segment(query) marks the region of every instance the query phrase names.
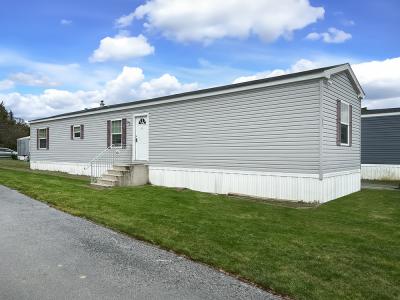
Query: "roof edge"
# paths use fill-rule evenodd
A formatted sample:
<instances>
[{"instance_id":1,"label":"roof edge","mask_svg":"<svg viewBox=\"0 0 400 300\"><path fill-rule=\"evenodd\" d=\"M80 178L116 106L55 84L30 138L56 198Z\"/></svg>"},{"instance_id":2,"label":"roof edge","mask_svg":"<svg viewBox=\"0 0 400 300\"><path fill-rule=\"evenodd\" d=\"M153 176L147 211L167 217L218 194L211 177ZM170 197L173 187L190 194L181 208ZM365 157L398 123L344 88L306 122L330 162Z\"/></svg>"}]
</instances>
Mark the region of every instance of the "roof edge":
<instances>
[{"instance_id":1,"label":"roof edge","mask_svg":"<svg viewBox=\"0 0 400 300\"><path fill-rule=\"evenodd\" d=\"M400 115L400 107L393 108L373 109L362 108L361 115L361 117L365 118L374 117L394 116Z\"/></svg>"},{"instance_id":2,"label":"roof edge","mask_svg":"<svg viewBox=\"0 0 400 300\"><path fill-rule=\"evenodd\" d=\"M363 97L364 93L348 63L338 65L282 75L227 85L214 87L188 92L147 99L124 103L117 104L96 108L82 110L33 120L29 121L30 124L39 123L43 122L88 115L114 111L123 110L139 107L155 105L163 103L167 103L187 100L210 96L259 88L309 80L321 78L330 78L331 75L337 73L347 70Z\"/></svg>"},{"instance_id":3,"label":"roof edge","mask_svg":"<svg viewBox=\"0 0 400 300\"><path fill-rule=\"evenodd\" d=\"M357 91L358 96L360 100L364 98L366 95L354 72L350 64L346 63L341 65L335 66L323 72L325 73L327 78L330 78L331 75L341 72L345 71L349 76L350 74L350 79L352 82L353 86Z\"/></svg>"}]
</instances>

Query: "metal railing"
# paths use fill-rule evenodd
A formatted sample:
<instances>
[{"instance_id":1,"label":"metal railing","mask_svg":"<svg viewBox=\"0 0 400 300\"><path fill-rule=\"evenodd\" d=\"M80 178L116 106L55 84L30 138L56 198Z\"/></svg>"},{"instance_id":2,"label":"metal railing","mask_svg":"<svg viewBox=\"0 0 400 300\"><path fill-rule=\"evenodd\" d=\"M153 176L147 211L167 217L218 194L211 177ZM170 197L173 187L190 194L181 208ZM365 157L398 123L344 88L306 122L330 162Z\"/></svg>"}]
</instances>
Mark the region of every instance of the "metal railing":
<instances>
[{"instance_id":1,"label":"metal railing","mask_svg":"<svg viewBox=\"0 0 400 300\"><path fill-rule=\"evenodd\" d=\"M95 183L98 179L115 165L120 164L127 163L131 162L132 156L132 146L128 145L118 146L113 145L108 147L100 153L93 158L88 164L87 168L90 168L91 179L91 183Z\"/></svg>"}]
</instances>

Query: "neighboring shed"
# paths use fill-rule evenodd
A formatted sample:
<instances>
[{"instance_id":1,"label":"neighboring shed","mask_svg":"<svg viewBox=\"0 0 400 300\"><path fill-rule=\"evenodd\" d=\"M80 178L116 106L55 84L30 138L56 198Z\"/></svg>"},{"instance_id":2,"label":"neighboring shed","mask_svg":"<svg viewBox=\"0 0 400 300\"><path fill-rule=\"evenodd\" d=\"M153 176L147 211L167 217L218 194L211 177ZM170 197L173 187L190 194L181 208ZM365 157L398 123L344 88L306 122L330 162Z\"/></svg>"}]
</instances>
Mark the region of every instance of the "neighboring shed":
<instances>
[{"instance_id":1,"label":"neighboring shed","mask_svg":"<svg viewBox=\"0 0 400 300\"><path fill-rule=\"evenodd\" d=\"M98 164L102 160L118 158L118 163L131 164L145 163L148 167L148 179L151 184L174 187L183 187L206 192L226 194L231 193L279 199L324 202L360 190L360 131L361 99L364 94L350 66L345 64L335 66L169 96L84 110L31 121L31 169L53 170L92 176L100 169L103 173L110 167ZM102 176L98 182L114 184L120 171L114 170Z\"/></svg>"},{"instance_id":2,"label":"neighboring shed","mask_svg":"<svg viewBox=\"0 0 400 300\"><path fill-rule=\"evenodd\" d=\"M362 174L362 179L393 180L400 180L400 108L390 108L388 109L362 110L362 148L361 152Z\"/></svg>"},{"instance_id":3,"label":"neighboring shed","mask_svg":"<svg viewBox=\"0 0 400 300\"><path fill-rule=\"evenodd\" d=\"M24 137L17 139L17 147L18 159L21 160L25 160L29 157L30 149L29 151L30 141L30 136L26 136L28 137Z\"/></svg>"}]
</instances>

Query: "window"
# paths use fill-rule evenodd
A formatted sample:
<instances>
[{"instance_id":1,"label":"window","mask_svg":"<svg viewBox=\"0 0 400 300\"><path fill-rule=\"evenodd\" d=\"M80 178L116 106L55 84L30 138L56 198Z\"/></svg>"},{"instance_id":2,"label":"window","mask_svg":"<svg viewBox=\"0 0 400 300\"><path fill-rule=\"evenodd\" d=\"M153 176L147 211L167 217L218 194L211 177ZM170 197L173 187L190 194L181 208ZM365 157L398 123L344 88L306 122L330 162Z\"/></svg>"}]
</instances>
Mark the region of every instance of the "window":
<instances>
[{"instance_id":1,"label":"window","mask_svg":"<svg viewBox=\"0 0 400 300\"><path fill-rule=\"evenodd\" d=\"M111 122L112 132L111 130L112 136L112 145L115 146L122 146L122 120L115 120Z\"/></svg>"},{"instance_id":2,"label":"window","mask_svg":"<svg viewBox=\"0 0 400 300\"><path fill-rule=\"evenodd\" d=\"M349 144L349 139L350 119L350 113L349 104L345 103L346 102L341 102L340 105L341 116L340 117L340 141L341 145L345 145L348 146Z\"/></svg>"},{"instance_id":3,"label":"window","mask_svg":"<svg viewBox=\"0 0 400 300\"><path fill-rule=\"evenodd\" d=\"M40 129L39 128L38 133L39 149L47 149L47 130L45 127L44 129Z\"/></svg>"},{"instance_id":4,"label":"window","mask_svg":"<svg viewBox=\"0 0 400 300\"><path fill-rule=\"evenodd\" d=\"M80 125L78 126L74 126L73 129L73 137L76 138L81 138L81 127Z\"/></svg>"}]
</instances>

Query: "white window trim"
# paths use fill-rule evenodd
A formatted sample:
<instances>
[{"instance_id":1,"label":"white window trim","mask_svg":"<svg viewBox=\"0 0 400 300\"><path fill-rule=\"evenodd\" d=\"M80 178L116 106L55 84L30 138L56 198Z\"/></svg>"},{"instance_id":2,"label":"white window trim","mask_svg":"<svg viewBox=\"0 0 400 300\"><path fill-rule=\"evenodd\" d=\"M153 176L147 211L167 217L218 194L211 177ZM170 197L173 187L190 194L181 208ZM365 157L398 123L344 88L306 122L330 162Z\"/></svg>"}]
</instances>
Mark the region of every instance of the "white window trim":
<instances>
[{"instance_id":1,"label":"white window trim","mask_svg":"<svg viewBox=\"0 0 400 300\"><path fill-rule=\"evenodd\" d=\"M81 139L81 133L82 135L81 130L81 125L73 125L73 137L74 141L76 139ZM75 136L75 128L78 127L79 127L79 130L80 136L78 137Z\"/></svg>"},{"instance_id":2,"label":"white window trim","mask_svg":"<svg viewBox=\"0 0 400 300\"><path fill-rule=\"evenodd\" d=\"M347 143L342 143L341 140L341 136L340 139L340 145L343 146L350 146L350 117L351 119L350 112L350 104L348 102L340 100L341 105L343 103L347 105L348 107L348 122L347 124L343 122L342 123L342 118L340 115L340 125L342 124L347 125ZM342 109L340 109L340 113L342 114Z\"/></svg>"},{"instance_id":3,"label":"white window trim","mask_svg":"<svg viewBox=\"0 0 400 300\"><path fill-rule=\"evenodd\" d=\"M122 118L118 119L115 119L111 120L111 138L110 136L111 140L111 147L114 148L118 148L122 149L123 148L122 141ZM114 135L112 131L113 125L112 125L114 121L121 121L121 131L120 136L121 134L121 145L119 146L115 146L113 143L113 135Z\"/></svg>"},{"instance_id":4,"label":"white window trim","mask_svg":"<svg viewBox=\"0 0 400 300\"><path fill-rule=\"evenodd\" d=\"M38 134L39 136L39 132L42 130L45 130L46 135L45 138L40 138L38 135L39 150L47 150L47 137L48 133L47 128L38 128ZM46 146L44 148L42 147L41 146L40 140L44 140L42 139L46 140Z\"/></svg>"}]
</instances>

